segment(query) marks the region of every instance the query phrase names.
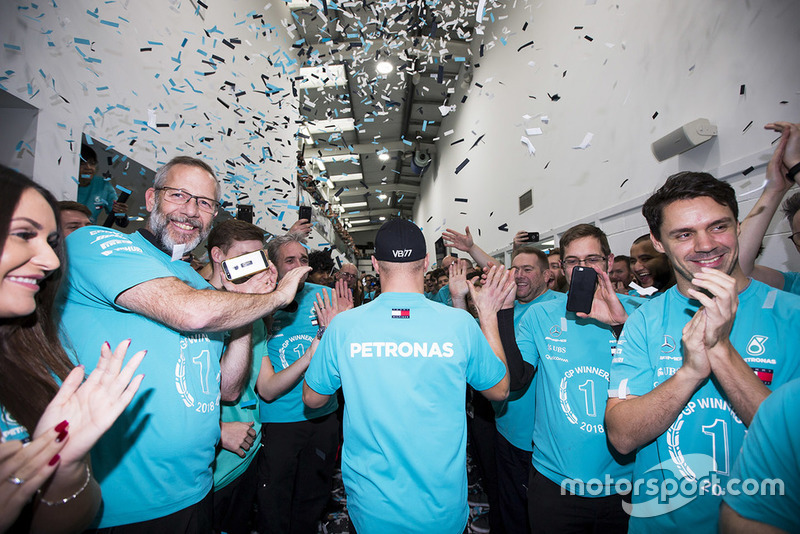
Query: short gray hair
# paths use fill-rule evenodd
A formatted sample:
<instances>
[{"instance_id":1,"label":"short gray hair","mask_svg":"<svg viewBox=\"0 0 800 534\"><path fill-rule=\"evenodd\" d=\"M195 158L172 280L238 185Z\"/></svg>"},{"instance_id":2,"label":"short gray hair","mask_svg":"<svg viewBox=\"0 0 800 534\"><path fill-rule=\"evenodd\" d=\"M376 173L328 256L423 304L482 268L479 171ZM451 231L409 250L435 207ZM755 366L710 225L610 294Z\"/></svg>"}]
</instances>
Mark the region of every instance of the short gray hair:
<instances>
[{"instance_id":1,"label":"short gray hair","mask_svg":"<svg viewBox=\"0 0 800 534\"><path fill-rule=\"evenodd\" d=\"M269 259L273 264L277 264L278 260L278 254L281 247L289 243L295 242L305 246L305 239L302 233L289 233L281 236L276 236L267 243L267 251Z\"/></svg>"},{"instance_id":2,"label":"short gray hair","mask_svg":"<svg viewBox=\"0 0 800 534\"><path fill-rule=\"evenodd\" d=\"M177 156L172 159L166 164L157 170L154 181L154 189L162 188L166 182L170 170L177 165L185 165L199 168L205 171L211 176L215 183L215 193L216 197L214 200L219 201L221 197L221 185L214 171L207 163L200 159L188 156Z\"/></svg>"}]
</instances>

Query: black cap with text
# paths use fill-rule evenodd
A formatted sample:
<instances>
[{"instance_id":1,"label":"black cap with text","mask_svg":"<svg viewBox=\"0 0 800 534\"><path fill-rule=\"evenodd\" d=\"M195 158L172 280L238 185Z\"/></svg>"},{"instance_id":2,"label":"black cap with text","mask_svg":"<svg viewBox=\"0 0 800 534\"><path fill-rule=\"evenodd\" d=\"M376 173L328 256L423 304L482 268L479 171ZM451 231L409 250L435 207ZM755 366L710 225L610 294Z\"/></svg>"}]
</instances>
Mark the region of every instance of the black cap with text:
<instances>
[{"instance_id":1,"label":"black cap with text","mask_svg":"<svg viewBox=\"0 0 800 534\"><path fill-rule=\"evenodd\" d=\"M426 245L424 237L420 229L413 223L404 219L393 219L383 224L376 234L375 241L375 260L399 263L416 261L424 258L426 254Z\"/></svg>"}]
</instances>

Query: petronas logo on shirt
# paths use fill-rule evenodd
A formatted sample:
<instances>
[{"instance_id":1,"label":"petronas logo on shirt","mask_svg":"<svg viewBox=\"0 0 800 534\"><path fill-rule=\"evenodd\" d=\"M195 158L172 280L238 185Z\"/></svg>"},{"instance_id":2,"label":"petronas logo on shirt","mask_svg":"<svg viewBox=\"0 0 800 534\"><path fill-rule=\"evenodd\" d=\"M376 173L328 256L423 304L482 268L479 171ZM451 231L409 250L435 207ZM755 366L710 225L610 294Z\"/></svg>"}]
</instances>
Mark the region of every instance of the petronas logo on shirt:
<instances>
[{"instance_id":1,"label":"petronas logo on shirt","mask_svg":"<svg viewBox=\"0 0 800 534\"><path fill-rule=\"evenodd\" d=\"M411 315L410 314L410 309L392 309L392 318L399 318L410 319Z\"/></svg>"}]
</instances>

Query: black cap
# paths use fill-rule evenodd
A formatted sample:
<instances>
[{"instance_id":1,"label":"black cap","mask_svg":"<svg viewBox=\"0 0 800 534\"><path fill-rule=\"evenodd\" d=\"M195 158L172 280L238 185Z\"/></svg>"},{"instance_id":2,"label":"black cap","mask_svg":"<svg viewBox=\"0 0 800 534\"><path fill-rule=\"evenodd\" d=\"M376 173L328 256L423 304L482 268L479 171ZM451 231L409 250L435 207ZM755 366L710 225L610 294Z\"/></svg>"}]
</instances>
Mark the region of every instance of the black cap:
<instances>
[{"instance_id":1,"label":"black cap","mask_svg":"<svg viewBox=\"0 0 800 534\"><path fill-rule=\"evenodd\" d=\"M413 223L407 220L397 218L384 223L378 231L375 238L375 252L374 256L377 260L390 262L401 263L416 261L424 258L426 254L426 245L424 237L420 229Z\"/></svg>"}]
</instances>

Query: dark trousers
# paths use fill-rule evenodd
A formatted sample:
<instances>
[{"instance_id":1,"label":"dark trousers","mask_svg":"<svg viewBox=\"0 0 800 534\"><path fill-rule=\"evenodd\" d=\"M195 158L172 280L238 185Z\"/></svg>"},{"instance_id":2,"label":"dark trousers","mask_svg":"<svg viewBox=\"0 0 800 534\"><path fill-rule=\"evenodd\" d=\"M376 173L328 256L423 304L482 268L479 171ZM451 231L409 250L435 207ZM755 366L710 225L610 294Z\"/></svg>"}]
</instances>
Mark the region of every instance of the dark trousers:
<instances>
[{"instance_id":1,"label":"dark trousers","mask_svg":"<svg viewBox=\"0 0 800 534\"><path fill-rule=\"evenodd\" d=\"M206 534L212 531L212 492L208 493L200 502L166 516L146 521L87 531L85 532L95 534L148 534L165 533L178 534L182 533L189 534Z\"/></svg>"},{"instance_id":2,"label":"dark trousers","mask_svg":"<svg viewBox=\"0 0 800 534\"><path fill-rule=\"evenodd\" d=\"M503 524L508 533L519 534L527 534L530 530L530 524L528 516L528 504L527 497L532 453L514 446L498 432L496 441L495 452L497 464L498 492L499 509Z\"/></svg>"},{"instance_id":3,"label":"dark trousers","mask_svg":"<svg viewBox=\"0 0 800 534\"><path fill-rule=\"evenodd\" d=\"M602 497L585 497L568 494L561 495L561 486L551 481L532 467L530 473L528 502L531 531L535 534L546 534L550 533L567 534L576 533L623 534L627 532L629 517L622 508L622 495Z\"/></svg>"},{"instance_id":4,"label":"dark trousers","mask_svg":"<svg viewBox=\"0 0 800 534\"><path fill-rule=\"evenodd\" d=\"M316 534L319 521L330 496L333 474L338 446L338 422L335 413L314 420L290 423L267 423L262 426L262 439L263 447L259 457L257 498L258 503L257 528L259 534Z\"/></svg>"},{"instance_id":5,"label":"dark trousers","mask_svg":"<svg viewBox=\"0 0 800 534\"><path fill-rule=\"evenodd\" d=\"M472 455L481 475L481 485L488 498L489 506L489 518L491 534L505 534L499 510L497 474L497 467L495 455L495 442L497 433L493 409L489 401L477 391L473 391L472 401L474 417L468 420L468 429Z\"/></svg>"},{"instance_id":6,"label":"dark trousers","mask_svg":"<svg viewBox=\"0 0 800 534\"><path fill-rule=\"evenodd\" d=\"M227 485L213 492L213 520L214 532L225 532L229 534L250 534L253 530L252 526L253 512L258 481L257 477L259 457L262 451L258 451L255 455L247 469L238 477ZM260 448L260 443L253 445Z\"/></svg>"}]
</instances>

